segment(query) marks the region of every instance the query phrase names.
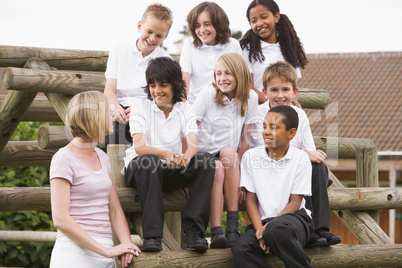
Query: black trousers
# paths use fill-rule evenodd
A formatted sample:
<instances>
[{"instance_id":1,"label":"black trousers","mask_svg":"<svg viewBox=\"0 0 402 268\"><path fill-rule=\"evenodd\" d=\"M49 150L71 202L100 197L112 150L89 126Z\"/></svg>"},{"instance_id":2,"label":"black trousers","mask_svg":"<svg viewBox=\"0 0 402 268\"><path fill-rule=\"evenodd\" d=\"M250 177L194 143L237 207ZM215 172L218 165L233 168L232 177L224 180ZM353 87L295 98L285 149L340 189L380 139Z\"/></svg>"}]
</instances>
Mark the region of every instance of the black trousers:
<instances>
[{"instance_id":1,"label":"black trousers","mask_svg":"<svg viewBox=\"0 0 402 268\"><path fill-rule=\"evenodd\" d=\"M114 121L113 124L113 133L105 137L105 146L106 148L108 144L132 144L132 138L130 134L129 125L129 121L124 124ZM123 109L127 109L128 107L120 105Z\"/></svg>"},{"instance_id":2,"label":"black trousers","mask_svg":"<svg viewBox=\"0 0 402 268\"><path fill-rule=\"evenodd\" d=\"M143 213L142 221L144 238L159 237L163 237L164 207L162 195L162 191L171 191L177 189L188 187L190 196L182 216L182 229L185 230L191 227L195 227L204 234L209 222L211 192L215 170L215 163L212 155L205 153L197 153L185 168L171 169L161 162L158 156L151 154L147 154L132 160L126 170L125 175L126 186L136 188Z\"/></svg>"},{"instance_id":3,"label":"black trousers","mask_svg":"<svg viewBox=\"0 0 402 268\"><path fill-rule=\"evenodd\" d=\"M314 224L314 231L322 230L329 231L330 223L330 209L327 188L330 185L328 173L328 169L324 163L319 164L312 162L312 196L305 196L306 202L306 208L312 211L313 218Z\"/></svg>"},{"instance_id":4,"label":"black trousers","mask_svg":"<svg viewBox=\"0 0 402 268\"><path fill-rule=\"evenodd\" d=\"M274 218L269 218L262 221L263 224L269 222L265 230L264 237L265 244L270 248L270 251L281 259L286 267L292 268L301 267L312 267L310 260L303 248L307 242L312 231L312 221L303 208L294 214L287 214ZM251 224L246 229L245 234L241 236L232 248L233 256L232 263L235 268L252 267L260 268L261 267L271 267L266 260L267 256L260 246L258 241L255 236L256 232Z\"/></svg>"}]
</instances>

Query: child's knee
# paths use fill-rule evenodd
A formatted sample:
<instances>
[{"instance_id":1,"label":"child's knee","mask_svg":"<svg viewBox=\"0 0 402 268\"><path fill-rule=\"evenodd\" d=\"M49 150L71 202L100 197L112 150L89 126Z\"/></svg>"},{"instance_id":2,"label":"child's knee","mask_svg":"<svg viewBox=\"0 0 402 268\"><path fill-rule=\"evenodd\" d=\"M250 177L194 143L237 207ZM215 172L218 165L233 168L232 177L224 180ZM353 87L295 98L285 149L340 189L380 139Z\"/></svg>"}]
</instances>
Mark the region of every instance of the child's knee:
<instances>
[{"instance_id":1,"label":"child's knee","mask_svg":"<svg viewBox=\"0 0 402 268\"><path fill-rule=\"evenodd\" d=\"M292 238L294 234L295 229L294 228L291 224L287 222L277 221L274 220L270 222L265 230L264 236L264 240L268 243L270 242L288 240Z\"/></svg>"},{"instance_id":2,"label":"child's knee","mask_svg":"<svg viewBox=\"0 0 402 268\"><path fill-rule=\"evenodd\" d=\"M140 170L141 169L147 169L151 168L156 167L159 165L160 165L160 159L157 155L151 154L145 154L141 156L140 155L138 162Z\"/></svg>"},{"instance_id":3,"label":"child's knee","mask_svg":"<svg viewBox=\"0 0 402 268\"><path fill-rule=\"evenodd\" d=\"M239 157L236 150L232 147L226 147L222 149L221 150L219 154L220 161L221 161L224 167L233 167L239 164Z\"/></svg>"},{"instance_id":4,"label":"child's knee","mask_svg":"<svg viewBox=\"0 0 402 268\"><path fill-rule=\"evenodd\" d=\"M223 185L224 181L224 168L222 164L219 160L215 160L215 170L214 179L214 183L221 185Z\"/></svg>"}]
</instances>

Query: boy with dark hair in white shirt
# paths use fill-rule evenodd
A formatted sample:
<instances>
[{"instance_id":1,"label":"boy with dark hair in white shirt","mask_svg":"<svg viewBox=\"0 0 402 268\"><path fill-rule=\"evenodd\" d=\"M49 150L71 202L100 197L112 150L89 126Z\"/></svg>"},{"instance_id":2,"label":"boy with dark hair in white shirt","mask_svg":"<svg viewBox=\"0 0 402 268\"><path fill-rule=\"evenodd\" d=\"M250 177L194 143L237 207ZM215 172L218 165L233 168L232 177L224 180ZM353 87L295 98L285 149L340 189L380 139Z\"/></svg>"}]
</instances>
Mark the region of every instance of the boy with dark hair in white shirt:
<instances>
[{"instance_id":1,"label":"boy with dark hair in white shirt","mask_svg":"<svg viewBox=\"0 0 402 268\"><path fill-rule=\"evenodd\" d=\"M215 163L211 154L198 152L196 119L189 104L180 101L186 97L185 87L181 75L180 65L172 59L160 57L152 60L146 71L147 85L145 91L149 99L139 99L132 104L133 109L130 114L130 129L133 139L133 146L126 151L125 164L125 178L127 186L136 188L143 213L142 222L144 243L141 251L156 252L162 250L161 241L163 234L164 210L162 191L171 191L175 189L188 188L190 196L183 214L182 227L185 233L184 247L201 251L208 250L208 244L205 238L205 231L209 223L211 191L215 170ZM187 145L184 154L181 154L183 146L181 136L183 136Z\"/></svg>"},{"instance_id":2,"label":"boy with dark hair in white shirt","mask_svg":"<svg viewBox=\"0 0 402 268\"><path fill-rule=\"evenodd\" d=\"M307 242L313 230L313 224L310 211L305 208L304 195L311 195L311 163L305 152L290 145L290 140L296 135L298 123L298 116L295 110L288 106L277 106L268 112L264 121L264 129L262 133L264 140L265 147L258 147L248 150L244 155L241 162L241 181L240 186L246 188L247 194L246 209L252 224L248 226L245 233L232 248L233 258L232 260L234 267L270 267L266 261L266 254L274 254L282 260L286 267L311 267L311 263L303 248Z\"/></svg>"}]
</instances>

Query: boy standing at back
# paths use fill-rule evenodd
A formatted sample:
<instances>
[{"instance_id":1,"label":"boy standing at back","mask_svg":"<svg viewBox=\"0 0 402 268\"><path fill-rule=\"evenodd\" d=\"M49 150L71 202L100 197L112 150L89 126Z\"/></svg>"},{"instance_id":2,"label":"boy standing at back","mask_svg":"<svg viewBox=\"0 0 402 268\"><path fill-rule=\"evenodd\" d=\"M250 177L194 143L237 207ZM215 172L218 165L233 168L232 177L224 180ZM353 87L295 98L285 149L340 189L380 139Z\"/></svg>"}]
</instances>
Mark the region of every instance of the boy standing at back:
<instances>
[{"instance_id":1,"label":"boy standing at back","mask_svg":"<svg viewBox=\"0 0 402 268\"><path fill-rule=\"evenodd\" d=\"M286 267L311 267L310 260L303 249L309 238L313 224L310 211L305 208L305 201L303 197L311 194L311 163L305 152L290 145L290 140L296 135L298 124L298 116L296 111L288 106L279 106L271 109L267 114L264 121L262 134L264 141L265 147L260 146L249 150L244 154L241 163L241 181L240 186L247 190L247 196L246 209L252 224L248 226L245 233L232 248L233 256L232 260L234 267L271 267L266 261L266 254L274 254L282 260Z\"/></svg>"},{"instance_id":2,"label":"boy standing at back","mask_svg":"<svg viewBox=\"0 0 402 268\"><path fill-rule=\"evenodd\" d=\"M170 9L160 4L153 4L148 6L137 25L138 37L136 41L123 43L118 45L110 51L105 74L106 82L104 93L107 96L109 103L115 105L115 110L113 111L114 133L106 137L106 144L131 144L131 135L125 125L128 124L130 110L130 106L134 98L147 98L143 88L146 86L145 71L151 59L159 57L171 57L160 45L167 37L172 24L172 15Z\"/></svg>"},{"instance_id":3,"label":"boy standing at back","mask_svg":"<svg viewBox=\"0 0 402 268\"><path fill-rule=\"evenodd\" d=\"M263 92L267 97L268 101L259 106L259 113L262 119L261 122L269 110L274 107L283 105L290 106L297 112L299 120L298 130L295 136L290 143L293 147L301 149L307 153L312 164L312 196L306 197L306 207L312 211L314 224L314 231L311 235L307 247L334 245L341 242L340 236L329 233L330 219L330 210L327 189L327 187L333 182L329 180L327 166L323 163L327 155L322 151L316 149L308 118L305 112L301 109L291 104L298 91L297 81L298 77L296 71L289 63L283 62L278 62L265 69L263 76ZM262 126L253 125L253 130L251 134L251 147L259 146L264 144L261 136Z\"/></svg>"}]
</instances>

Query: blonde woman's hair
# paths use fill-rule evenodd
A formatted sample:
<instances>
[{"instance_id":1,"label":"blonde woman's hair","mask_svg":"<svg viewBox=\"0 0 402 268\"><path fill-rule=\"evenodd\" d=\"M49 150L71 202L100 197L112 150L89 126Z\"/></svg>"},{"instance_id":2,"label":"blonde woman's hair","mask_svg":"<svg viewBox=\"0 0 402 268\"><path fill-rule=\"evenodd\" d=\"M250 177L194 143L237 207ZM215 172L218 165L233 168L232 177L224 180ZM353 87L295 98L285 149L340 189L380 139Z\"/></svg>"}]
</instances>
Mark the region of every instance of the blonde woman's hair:
<instances>
[{"instance_id":1,"label":"blonde woman's hair","mask_svg":"<svg viewBox=\"0 0 402 268\"><path fill-rule=\"evenodd\" d=\"M283 81L283 82L287 82L291 83L293 88L292 90L295 90L298 86L298 77L295 68L289 63L280 61L273 64L266 68L263 74L263 83L264 89L266 89L269 82L274 79L277 78Z\"/></svg>"},{"instance_id":2,"label":"blonde woman's hair","mask_svg":"<svg viewBox=\"0 0 402 268\"><path fill-rule=\"evenodd\" d=\"M87 91L75 95L71 100L67 108L66 123L73 137L80 137L94 141L103 142L109 122L108 117L108 101L106 96L102 92L96 91Z\"/></svg>"},{"instance_id":3,"label":"blonde woman's hair","mask_svg":"<svg viewBox=\"0 0 402 268\"><path fill-rule=\"evenodd\" d=\"M248 110L248 100L250 93L250 88L251 76L246 62L242 55L234 53L228 53L222 55L217 62L221 63L232 75L236 79L237 85L235 97L235 103L239 112L240 116L245 116ZM223 106L226 106L224 99L224 93L220 90L216 84L216 75L214 71L214 79L215 83L213 85L216 90L215 102Z\"/></svg>"},{"instance_id":4,"label":"blonde woman's hair","mask_svg":"<svg viewBox=\"0 0 402 268\"><path fill-rule=\"evenodd\" d=\"M142 16L142 22L144 22L150 17L154 17L154 18L164 22L168 25L169 29L171 28L173 22L173 18L171 10L167 7L161 4L152 4L147 7Z\"/></svg>"}]
</instances>

